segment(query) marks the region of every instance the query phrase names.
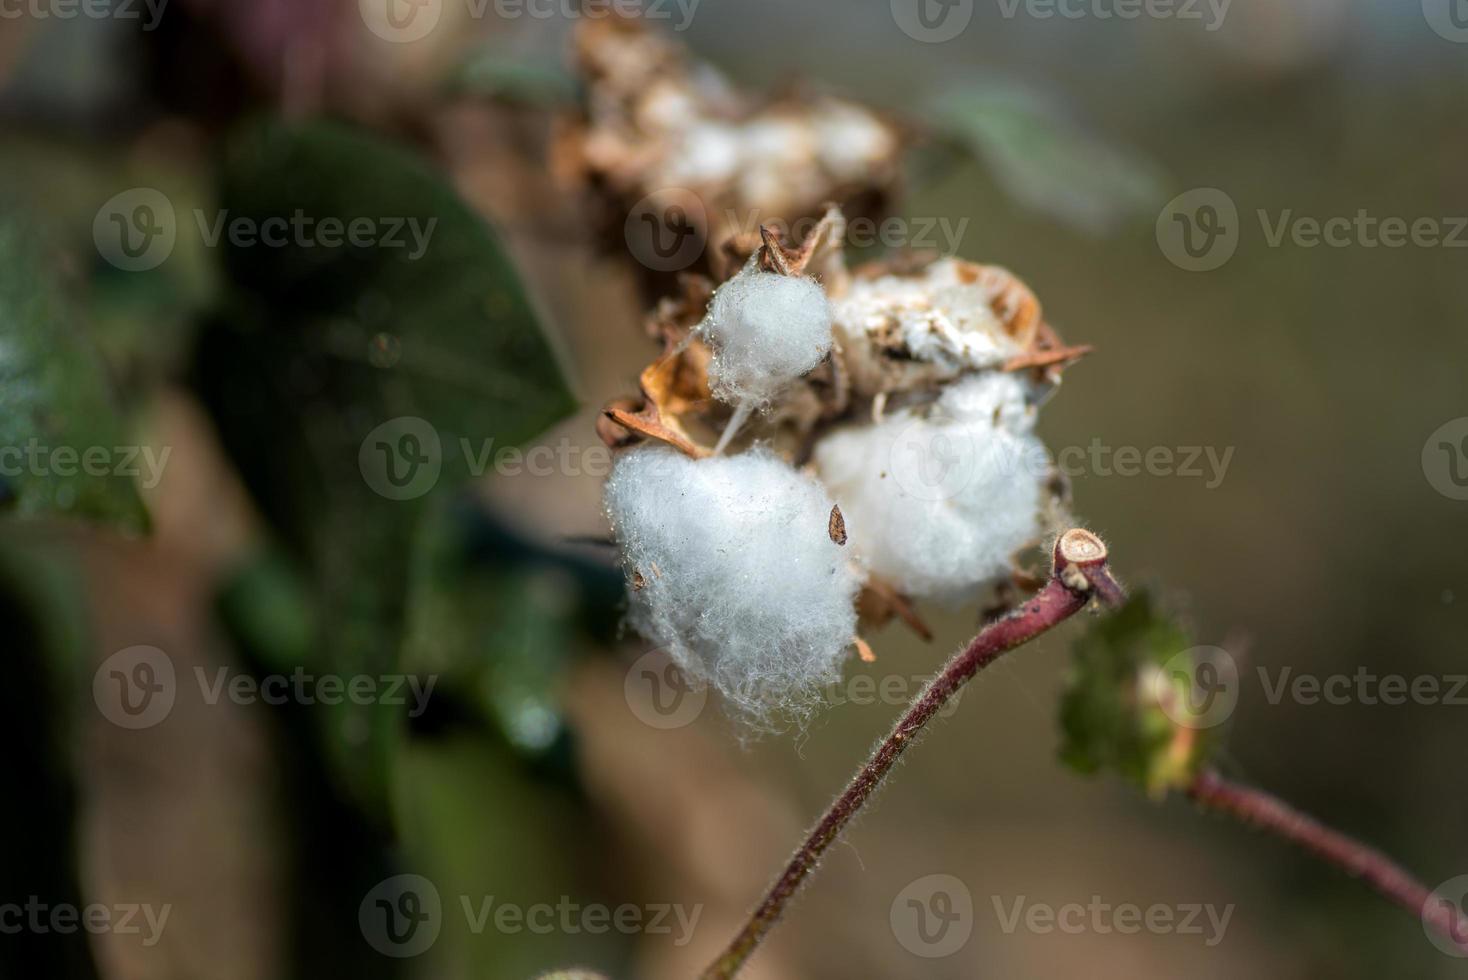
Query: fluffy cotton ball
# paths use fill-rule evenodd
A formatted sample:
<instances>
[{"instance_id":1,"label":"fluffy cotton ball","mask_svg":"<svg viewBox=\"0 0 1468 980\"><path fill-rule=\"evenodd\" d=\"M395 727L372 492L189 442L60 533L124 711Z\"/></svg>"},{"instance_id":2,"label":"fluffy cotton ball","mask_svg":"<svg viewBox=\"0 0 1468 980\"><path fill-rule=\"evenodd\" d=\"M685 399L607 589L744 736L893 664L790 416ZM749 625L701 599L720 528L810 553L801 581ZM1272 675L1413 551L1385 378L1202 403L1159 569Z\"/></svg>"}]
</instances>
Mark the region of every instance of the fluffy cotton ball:
<instances>
[{"instance_id":1,"label":"fluffy cotton ball","mask_svg":"<svg viewBox=\"0 0 1468 980\"><path fill-rule=\"evenodd\" d=\"M664 647L690 678L716 686L736 712L762 726L782 716L799 716L818 700L820 687L839 679L841 661L856 631L854 601L860 578L847 549L833 543L828 530L832 501L822 487L767 450L696 461L667 448L634 448L620 457L605 488L605 502L632 586L631 624L642 636Z\"/></svg>"},{"instance_id":2,"label":"fluffy cotton ball","mask_svg":"<svg viewBox=\"0 0 1468 980\"><path fill-rule=\"evenodd\" d=\"M829 352L832 342L830 305L821 286L812 279L759 271L751 264L718 289L700 328L712 344L714 353L709 366L710 386L715 396L728 403L766 402L785 385L816 367Z\"/></svg>"},{"instance_id":3,"label":"fluffy cotton ball","mask_svg":"<svg viewBox=\"0 0 1468 980\"><path fill-rule=\"evenodd\" d=\"M925 415L909 410L894 413L880 423L837 430L820 441L814 451L815 466L854 529L850 540L872 573L911 595L959 598L1008 574L1013 554L1039 538L1042 486L1050 462L1042 444L1032 433L1036 413L1028 383L1013 375L991 373L967 378L951 385Z\"/></svg>"}]
</instances>

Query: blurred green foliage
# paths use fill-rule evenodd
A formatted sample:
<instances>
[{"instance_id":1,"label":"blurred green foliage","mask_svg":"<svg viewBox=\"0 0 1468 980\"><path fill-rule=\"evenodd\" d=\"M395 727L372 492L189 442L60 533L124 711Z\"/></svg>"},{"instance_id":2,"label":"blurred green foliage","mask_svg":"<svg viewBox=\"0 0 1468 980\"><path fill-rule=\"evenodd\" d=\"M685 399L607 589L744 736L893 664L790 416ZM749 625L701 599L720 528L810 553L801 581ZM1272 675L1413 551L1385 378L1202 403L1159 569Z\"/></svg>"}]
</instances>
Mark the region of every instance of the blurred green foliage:
<instances>
[{"instance_id":1,"label":"blurred green foliage","mask_svg":"<svg viewBox=\"0 0 1468 980\"><path fill-rule=\"evenodd\" d=\"M1155 797L1172 789L1184 789L1209 758L1217 744L1216 729L1205 727L1193 697L1194 665L1181 663L1193 645L1185 629L1158 608L1153 596L1145 590L1134 593L1120 610L1096 620L1085 635L1076 640L1059 714L1063 738L1059 756L1069 767L1087 775L1110 769Z\"/></svg>"},{"instance_id":2,"label":"blurred green foliage","mask_svg":"<svg viewBox=\"0 0 1468 980\"><path fill-rule=\"evenodd\" d=\"M5 475L0 475L0 503L22 517L59 516L113 522L135 531L145 528L148 521L134 482L126 473L111 472L122 467L125 446L134 441L117 403L112 399L110 380L86 330L67 301L45 238L25 219L12 212L0 214L0 370L0 446L6 447ZM87 451L101 452L105 462L90 461ZM104 465L110 472L102 477L88 471Z\"/></svg>"}]
</instances>

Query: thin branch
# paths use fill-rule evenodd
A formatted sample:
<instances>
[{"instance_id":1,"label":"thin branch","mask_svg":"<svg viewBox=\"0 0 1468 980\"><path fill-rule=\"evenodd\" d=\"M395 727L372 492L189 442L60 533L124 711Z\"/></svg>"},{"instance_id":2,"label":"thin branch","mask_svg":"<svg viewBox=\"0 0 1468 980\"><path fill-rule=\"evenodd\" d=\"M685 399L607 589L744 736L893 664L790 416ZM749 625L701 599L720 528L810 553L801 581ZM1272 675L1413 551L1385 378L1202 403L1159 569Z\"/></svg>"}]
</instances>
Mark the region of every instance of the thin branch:
<instances>
[{"instance_id":1,"label":"thin branch","mask_svg":"<svg viewBox=\"0 0 1468 980\"><path fill-rule=\"evenodd\" d=\"M921 693L813 829L745 925L716 961L702 973L703 980L726 980L738 972L780 918L788 904L830 846L867 801L901 755L930 720L971 677L1005 653L1051 629L1085 607L1093 597L1108 605L1119 601L1123 592L1110 573L1105 545L1087 530L1071 529L1056 542L1052 577L1041 591L1009 615L985 626L966 648L956 655Z\"/></svg>"},{"instance_id":2,"label":"thin branch","mask_svg":"<svg viewBox=\"0 0 1468 980\"><path fill-rule=\"evenodd\" d=\"M1462 951L1468 954L1468 920L1453 902L1431 900L1432 892L1387 855L1325 825L1265 791L1227 780L1212 769L1201 772L1187 789L1189 797L1201 805L1267 831L1302 848L1353 877L1358 877L1387 899L1419 917Z\"/></svg>"}]
</instances>

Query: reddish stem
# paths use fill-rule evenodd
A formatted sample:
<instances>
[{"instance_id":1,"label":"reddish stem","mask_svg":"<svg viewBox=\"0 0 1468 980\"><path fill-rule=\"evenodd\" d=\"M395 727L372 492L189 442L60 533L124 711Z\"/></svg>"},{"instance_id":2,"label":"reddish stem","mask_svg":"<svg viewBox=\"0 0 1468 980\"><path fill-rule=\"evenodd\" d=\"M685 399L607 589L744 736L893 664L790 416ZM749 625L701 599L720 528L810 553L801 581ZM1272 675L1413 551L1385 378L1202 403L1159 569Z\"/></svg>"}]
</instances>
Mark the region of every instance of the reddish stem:
<instances>
[{"instance_id":1,"label":"reddish stem","mask_svg":"<svg viewBox=\"0 0 1468 980\"><path fill-rule=\"evenodd\" d=\"M929 683L812 830L745 925L715 962L702 973L703 980L726 980L737 973L779 919L787 905L839 834L867 801L900 756L928 722L970 678L1004 654L1056 626L1086 606L1093 597L1109 605L1120 601L1122 591L1109 572L1106 549L1099 539L1084 530L1071 529L1057 541L1052 579L1033 597L1004 618L989 624Z\"/></svg>"},{"instance_id":2,"label":"reddish stem","mask_svg":"<svg viewBox=\"0 0 1468 980\"><path fill-rule=\"evenodd\" d=\"M1201 805L1263 829L1302 848L1353 877L1359 877L1383 896L1419 917L1457 947L1468 954L1468 920L1452 902L1431 901L1431 891L1385 854L1325 825L1267 792L1228 780L1212 770L1204 770L1187 789L1188 795Z\"/></svg>"}]
</instances>

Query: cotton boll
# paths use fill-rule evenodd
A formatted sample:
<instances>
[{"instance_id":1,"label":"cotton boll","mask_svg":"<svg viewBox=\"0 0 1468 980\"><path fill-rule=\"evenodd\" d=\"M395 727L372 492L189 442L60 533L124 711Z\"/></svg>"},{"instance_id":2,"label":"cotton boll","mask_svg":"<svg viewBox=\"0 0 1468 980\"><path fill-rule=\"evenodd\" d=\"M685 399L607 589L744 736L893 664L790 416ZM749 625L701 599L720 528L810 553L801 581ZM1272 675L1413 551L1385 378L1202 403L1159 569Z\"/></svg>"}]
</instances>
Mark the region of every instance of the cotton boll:
<instances>
[{"instance_id":1,"label":"cotton boll","mask_svg":"<svg viewBox=\"0 0 1468 980\"><path fill-rule=\"evenodd\" d=\"M811 279L758 271L752 263L716 291L701 329L715 349L709 367L710 387L717 398L734 405L746 401L763 404L792 381L814 369L828 353L832 343L830 306L820 285Z\"/></svg>"},{"instance_id":2,"label":"cotton boll","mask_svg":"<svg viewBox=\"0 0 1468 980\"><path fill-rule=\"evenodd\" d=\"M882 392L909 391L947 383L974 371L992 370L1032 347L1041 322L1039 302L1027 287L1006 270L955 259L940 259L916 274L893 274L870 278L856 278L833 305L835 332L840 337L854 391L868 397Z\"/></svg>"},{"instance_id":3,"label":"cotton boll","mask_svg":"<svg viewBox=\"0 0 1468 980\"><path fill-rule=\"evenodd\" d=\"M1041 533L1040 514L1049 460L1042 443L1032 433L1036 413L1029 384L1012 374L991 373L963 379L951 385L925 415L911 410L894 413L879 423L833 431L814 448L814 463L853 529L849 540L872 573L911 595L958 599L1009 575L1012 554L1037 540Z\"/></svg>"},{"instance_id":4,"label":"cotton boll","mask_svg":"<svg viewBox=\"0 0 1468 980\"><path fill-rule=\"evenodd\" d=\"M645 638L664 647L692 680L715 685L735 712L759 727L802 716L818 702L821 687L839 679L841 662L856 630L855 599L861 577L848 550L833 542L828 530L832 501L822 487L767 450L695 460L665 448L637 448L620 456L605 487L605 501L631 584L630 624Z\"/></svg>"}]
</instances>

